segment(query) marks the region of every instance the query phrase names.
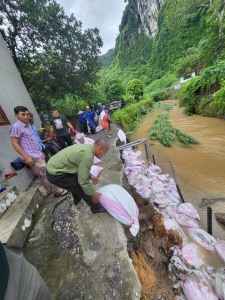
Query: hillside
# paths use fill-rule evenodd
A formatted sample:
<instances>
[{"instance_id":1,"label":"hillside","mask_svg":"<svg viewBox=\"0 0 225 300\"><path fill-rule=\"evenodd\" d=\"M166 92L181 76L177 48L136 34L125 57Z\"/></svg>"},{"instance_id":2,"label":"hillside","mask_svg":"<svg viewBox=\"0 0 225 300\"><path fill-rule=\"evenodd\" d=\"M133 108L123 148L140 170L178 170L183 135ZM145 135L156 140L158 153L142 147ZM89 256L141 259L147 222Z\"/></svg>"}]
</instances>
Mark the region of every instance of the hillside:
<instances>
[{"instance_id":1,"label":"hillside","mask_svg":"<svg viewBox=\"0 0 225 300\"><path fill-rule=\"evenodd\" d=\"M178 0L129 0L123 15L120 26L120 33L117 38L114 53L114 59L106 72L117 76L123 80L124 86L131 79L137 78L142 80L145 85L145 91L147 95L161 93L173 87L174 83L178 82L180 77L186 75L196 68L202 66L206 69L224 58L225 54L224 31L224 9L225 5L222 1ZM221 85L219 81L218 88Z\"/></svg>"}]
</instances>

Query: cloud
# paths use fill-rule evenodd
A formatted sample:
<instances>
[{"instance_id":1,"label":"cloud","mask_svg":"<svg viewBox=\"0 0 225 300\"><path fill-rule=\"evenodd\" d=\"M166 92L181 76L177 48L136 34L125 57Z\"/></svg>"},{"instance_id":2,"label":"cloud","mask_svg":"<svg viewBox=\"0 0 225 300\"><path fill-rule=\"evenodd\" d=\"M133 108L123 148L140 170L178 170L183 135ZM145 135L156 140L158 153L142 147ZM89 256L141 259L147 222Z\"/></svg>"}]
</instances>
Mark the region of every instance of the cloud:
<instances>
[{"instance_id":1,"label":"cloud","mask_svg":"<svg viewBox=\"0 0 225 300\"><path fill-rule=\"evenodd\" d=\"M124 0L56 0L64 9L67 14L74 13L75 17L83 23L83 28L92 28L96 27L100 30L100 34L103 40L104 46L103 44L102 53L106 53L109 49L115 47L115 40L119 31L119 27L121 20L123 11L125 7Z\"/></svg>"}]
</instances>

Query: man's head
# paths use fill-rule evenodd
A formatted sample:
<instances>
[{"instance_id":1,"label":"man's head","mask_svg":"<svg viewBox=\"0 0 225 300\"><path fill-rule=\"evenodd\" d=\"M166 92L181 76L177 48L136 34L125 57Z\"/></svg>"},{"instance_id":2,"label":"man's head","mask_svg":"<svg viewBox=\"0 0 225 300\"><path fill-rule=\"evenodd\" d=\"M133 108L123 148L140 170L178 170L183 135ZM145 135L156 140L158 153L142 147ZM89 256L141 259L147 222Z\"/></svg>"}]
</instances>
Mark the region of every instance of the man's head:
<instances>
[{"instance_id":1,"label":"man's head","mask_svg":"<svg viewBox=\"0 0 225 300\"><path fill-rule=\"evenodd\" d=\"M106 106L105 105L104 110L107 114L109 112L109 108L110 107Z\"/></svg>"},{"instance_id":2,"label":"man's head","mask_svg":"<svg viewBox=\"0 0 225 300\"><path fill-rule=\"evenodd\" d=\"M94 155L99 158L103 157L108 151L109 150L109 146L107 142L104 139L100 139L96 141L94 145Z\"/></svg>"},{"instance_id":3,"label":"man's head","mask_svg":"<svg viewBox=\"0 0 225 300\"><path fill-rule=\"evenodd\" d=\"M43 114L43 121L47 123L48 121L49 123L49 115L47 114Z\"/></svg>"},{"instance_id":4,"label":"man's head","mask_svg":"<svg viewBox=\"0 0 225 300\"><path fill-rule=\"evenodd\" d=\"M14 112L17 119L24 123L29 123L30 115L30 114L27 108L23 106L18 106L14 108Z\"/></svg>"},{"instance_id":5,"label":"man's head","mask_svg":"<svg viewBox=\"0 0 225 300\"><path fill-rule=\"evenodd\" d=\"M55 118L59 117L59 112L57 108L53 108L52 111L52 116Z\"/></svg>"}]
</instances>

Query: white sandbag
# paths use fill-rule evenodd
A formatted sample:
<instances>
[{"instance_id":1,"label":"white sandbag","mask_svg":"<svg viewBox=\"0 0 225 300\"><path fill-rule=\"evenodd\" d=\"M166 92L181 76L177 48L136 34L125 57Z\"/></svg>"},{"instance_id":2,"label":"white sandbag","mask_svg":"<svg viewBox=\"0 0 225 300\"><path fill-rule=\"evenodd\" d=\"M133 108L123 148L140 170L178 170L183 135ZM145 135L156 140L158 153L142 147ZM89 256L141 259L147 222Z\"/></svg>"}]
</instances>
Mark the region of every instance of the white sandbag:
<instances>
[{"instance_id":1,"label":"white sandbag","mask_svg":"<svg viewBox=\"0 0 225 300\"><path fill-rule=\"evenodd\" d=\"M171 201L170 200L168 196L164 194L159 194L155 193L152 199L154 202L154 203L159 205L161 209L162 208L163 208L169 205Z\"/></svg>"},{"instance_id":2,"label":"white sandbag","mask_svg":"<svg viewBox=\"0 0 225 300\"><path fill-rule=\"evenodd\" d=\"M87 137L83 137L84 144L93 144L96 142L92 139Z\"/></svg>"},{"instance_id":3,"label":"white sandbag","mask_svg":"<svg viewBox=\"0 0 225 300\"><path fill-rule=\"evenodd\" d=\"M168 183L170 179L170 176L167 174L160 174L156 176L159 178L158 179L166 183Z\"/></svg>"},{"instance_id":4,"label":"white sandbag","mask_svg":"<svg viewBox=\"0 0 225 300\"><path fill-rule=\"evenodd\" d=\"M148 170L152 172L158 173L158 174L162 172L162 171L160 167L151 163L147 170L145 171L149 171Z\"/></svg>"},{"instance_id":5,"label":"white sandbag","mask_svg":"<svg viewBox=\"0 0 225 300\"><path fill-rule=\"evenodd\" d=\"M83 137L83 133L82 135L81 133L77 131L76 134L76 140L77 140L83 139L84 135Z\"/></svg>"},{"instance_id":6,"label":"white sandbag","mask_svg":"<svg viewBox=\"0 0 225 300\"><path fill-rule=\"evenodd\" d=\"M199 228L199 226L194 219L184 214L179 213L179 214L176 215L176 220L178 223L179 224L186 227L195 228Z\"/></svg>"},{"instance_id":7,"label":"white sandbag","mask_svg":"<svg viewBox=\"0 0 225 300\"><path fill-rule=\"evenodd\" d=\"M154 193L160 193L164 192L164 185L156 176L154 179L153 177L152 184L152 189Z\"/></svg>"},{"instance_id":8,"label":"white sandbag","mask_svg":"<svg viewBox=\"0 0 225 300\"><path fill-rule=\"evenodd\" d=\"M143 198L148 199L150 198L152 194L152 190L148 187L148 184L140 181L138 183L134 184L134 186L138 194L140 194Z\"/></svg>"},{"instance_id":9,"label":"white sandbag","mask_svg":"<svg viewBox=\"0 0 225 300\"><path fill-rule=\"evenodd\" d=\"M166 218L176 219L177 211L177 206L175 205L170 205L161 210L161 212L164 216Z\"/></svg>"},{"instance_id":10,"label":"white sandbag","mask_svg":"<svg viewBox=\"0 0 225 300\"><path fill-rule=\"evenodd\" d=\"M181 203L178 207L178 213L186 214L187 216L200 220L200 218L198 212L194 206L190 203Z\"/></svg>"},{"instance_id":11,"label":"white sandbag","mask_svg":"<svg viewBox=\"0 0 225 300\"><path fill-rule=\"evenodd\" d=\"M126 145L126 134L120 129L119 128L117 135L120 141L125 143Z\"/></svg>"},{"instance_id":12,"label":"white sandbag","mask_svg":"<svg viewBox=\"0 0 225 300\"><path fill-rule=\"evenodd\" d=\"M165 194L168 195L172 202L177 205L180 204L181 200L176 188L172 189L165 188Z\"/></svg>"},{"instance_id":13,"label":"white sandbag","mask_svg":"<svg viewBox=\"0 0 225 300\"><path fill-rule=\"evenodd\" d=\"M133 236L137 236L139 229L139 222L138 220L139 210L134 200L130 194L122 187L118 185L114 184L109 184L98 189L97 192L102 194L99 201L104 208L116 219L125 225L130 227L130 231Z\"/></svg>"},{"instance_id":14,"label":"white sandbag","mask_svg":"<svg viewBox=\"0 0 225 300\"><path fill-rule=\"evenodd\" d=\"M206 263L205 262L203 255L202 255L200 246L194 243L188 243L184 245L183 244L181 251L181 257L183 261L192 266L196 268L199 268Z\"/></svg>"},{"instance_id":15,"label":"white sandbag","mask_svg":"<svg viewBox=\"0 0 225 300\"><path fill-rule=\"evenodd\" d=\"M126 165L131 166L144 166L144 161L143 160L133 159L132 160L126 161L125 165L128 166Z\"/></svg>"},{"instance_id":16,"label":"white sandbag","mask_svg":"<svg viewBox=\"0 0 225 300\"><path fill-rule=\"evenodd\" d=\"M201 278L193 275L190 276L184 280L183 280L181 285L185 296L186 296L187 300L218 300L218 298L214 293L207 279L204 277Z\"/></svg>"},{"instance_id":17,"label":"white sandbag","mask_svg":"<svg viewBox=\"0 0 225 300\"><path fill-rule=\"evenodd\" d=\"M198 228L189 228L189 233L194 241L195 241L199 244L204 248L208 250L213 251L216 243L217 243L216 239L208 233L202 229Z\"/></svg>"},{"instance_id":18,"label":"white sandbag","mask_svg":"<svg viewBox=\"0 0 225 300\"><path fill-rule=\"evenodd\" d=\"M218 241L218 243L216 243L215 248L215 249L217 253L223 261L224 263L225 261L225 242L223 241Z\"/></svg>"},{"instance_id":19,"label":"white sandbag","mask_svg":"<svg viewBox=\"0 0 225 300\"><path fill-rule=\"evenodd\" d=\"M225 268L221 268L217 270L215 278L215 288L217 293L219 297L219 299L224 300L225 300Z\"/></svg>"},{"instance_id":20,"label":"white sandbag","mask_svg":"<svg viewBox=\"0 0 225 300\"><path fill-rule=\"evenodd\" d=\"M183 262L178 256L173 256L170 258L170 262L168 266L169 272L172 272L176 274L176 276L179 276L179 273L189 273L189 269L187 267Z\"/></svg>"},{"instance_id":21,"label":"white sandbag","mask_svg":"<svg viewBox=\"0 0 225 300\"><path fill-rule=\"evenodd\" d=\"M100 125L98 125L95 130L96 130L96 133L101 131L102 129L103 131L103 127Z\"/></svg>"},{"instance_id":22,"label":"white sandbag","mask_svg":"<svg viewBox=\"0 0 225 300\"><path fill-rule=\"evenodd\" d=\"M90 172L93 176L98 177L101 172L102 172L104 168L102 167L93 165L91 168Z\"/></svg>"}]
</instances>

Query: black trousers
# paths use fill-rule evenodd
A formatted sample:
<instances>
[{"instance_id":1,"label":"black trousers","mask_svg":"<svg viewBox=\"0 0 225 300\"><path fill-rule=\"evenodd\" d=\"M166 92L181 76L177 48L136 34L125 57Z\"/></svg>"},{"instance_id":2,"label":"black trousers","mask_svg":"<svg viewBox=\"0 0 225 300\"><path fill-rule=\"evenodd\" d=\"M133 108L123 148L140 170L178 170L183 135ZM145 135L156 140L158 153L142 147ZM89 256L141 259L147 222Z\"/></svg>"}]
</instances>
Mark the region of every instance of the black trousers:
<instances>
[{"instance_id":1,"label":"black trousers","mask_svg":"<svg viewBox=\"0 0 225 300\"><path fill-rule=\"evenodd\" d=\"M82 199L84 200L91 209L95 209L102 208L102 207L99 203L97 204L93 203L92 198L91 196L85 194L82 189L78 182L78 178L77 174L68 174L64 173L59 175L53 175L46 171L47 179L53 184L57 186L65 189L72 193L74 199L74 203L76 204Z\"/></svg>"},{"instance_id":2,"label":"black trousers","mask_svg":"<svg viewBox=\"0 0 225 300\"><path fill-rule=\"evenodd\" d=\"M62 149L67 148L65 147L70 146L74 143L72 143L72 139L70 135L71 134L66 134L68 135L58 136L57 135L57 140L59 144Z\"/></svg>"}]
</instances>

